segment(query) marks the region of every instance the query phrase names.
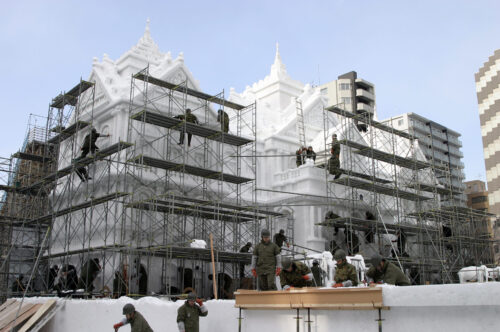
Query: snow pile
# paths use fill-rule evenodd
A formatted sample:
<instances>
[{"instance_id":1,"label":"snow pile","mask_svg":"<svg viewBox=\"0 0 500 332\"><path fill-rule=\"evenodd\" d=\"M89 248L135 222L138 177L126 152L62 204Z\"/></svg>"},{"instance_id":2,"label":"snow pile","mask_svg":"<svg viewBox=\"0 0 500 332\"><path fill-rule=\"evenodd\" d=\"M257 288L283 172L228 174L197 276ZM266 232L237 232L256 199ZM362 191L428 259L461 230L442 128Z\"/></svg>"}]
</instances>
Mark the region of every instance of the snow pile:
<instances>
[{"instance_id":1,"label":"snow pile","mask_svg":"<svg viewBox=\"0 0 500 332\"><path fill-rule=\"evenodd\" d=\"M205 249L207 245L207 244L204 240L200 240L196 239L192 241L190 245L191 248L200 248Z\"/></svg>"},{"instance_id":2,"label":"snow pile","mask_svg":"<svg viewBox=\"0 0 500 332\"><path fill-rule=\"evenodd\" d=\"M383 302L391 310L381 310L383 332L402 331L493 331L497 327L500 310L500 297L494 294L500 294L500 283L485 283L398 287L386 285L382 286ZM61 300L64 305L42 330L44 332L63 332L112 331L112 325L122 319L122 307L127 303L132 303L145 317L154 331L177 331L176 320L177 310L185 301L172 302L149 297L135 300L125 297L115 300ZM334 326L336 330L357 331L377 331L378 311L372 310L351 311L347 310L310 310L311 332L330 332ZM295 331L297 310L242 310L241 332L267 331L282 332ZM200 332L231 332L238 331L238 321L239 311L232 300L211 300L206 303L209 312L208 317L200 318ZM299 310L300 331L307 331L307 310ZM26 298L26 302L39 302L48 300L39 298ZM130 332L130 326L123 326L119 332Z\"/></svg>"}]
</instances>

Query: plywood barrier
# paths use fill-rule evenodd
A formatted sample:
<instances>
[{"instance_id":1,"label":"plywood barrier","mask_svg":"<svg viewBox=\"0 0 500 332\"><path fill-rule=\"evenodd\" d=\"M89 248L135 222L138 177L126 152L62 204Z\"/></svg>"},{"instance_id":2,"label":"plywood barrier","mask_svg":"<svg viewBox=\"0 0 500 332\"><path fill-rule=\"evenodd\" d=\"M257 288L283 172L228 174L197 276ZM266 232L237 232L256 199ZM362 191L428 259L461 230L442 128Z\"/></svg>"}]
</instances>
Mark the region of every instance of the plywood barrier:
<instances>
[{"instance_id":1,"label":"plywood barrier","mask_svg":"<svg viewBox=\"0 0 500 332\"><path fill-rule=\"evenodd\" d=\"M348 310L370 310L383 308L382 289L378 287L367 287L365 288L339 288L335 289L303 288L294 289L287 291L270 291L238 290L235 294L235 307L245 309L275 310L312 308L313 309Z\"/></svg>"}]
</instances>

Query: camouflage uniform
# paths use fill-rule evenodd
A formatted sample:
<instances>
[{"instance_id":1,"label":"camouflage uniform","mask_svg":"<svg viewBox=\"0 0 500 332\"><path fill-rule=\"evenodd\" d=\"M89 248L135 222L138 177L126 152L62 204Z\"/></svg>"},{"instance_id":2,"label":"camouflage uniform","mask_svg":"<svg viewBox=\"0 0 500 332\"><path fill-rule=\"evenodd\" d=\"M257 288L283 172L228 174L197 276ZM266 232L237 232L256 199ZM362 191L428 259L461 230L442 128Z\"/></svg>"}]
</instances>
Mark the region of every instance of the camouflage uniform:
<instances>
[{"instance_id":1,"label":"camouflage uniform","mask_svg":"<svg viewBox=\"0 0 500 332\"><path fill-rule=\"evenodd\" d=\"M204 317L208 315L208 311L205 304L201 307L195 303L192 307L186 300L185 304L178 309L177 323L182 322L184 323L185 332L199 332L199 317Z\"/></svg>"},{"instance_id":2,"label":"camouflage uniform","mask_svg":"<svg viewBox=\"0 0 500 332\"><path fill-rule=\"evenodd\" d=\"M311 270L304 263L298 262L292 262L292 270L293 271L289 272L283 269L280 274L280 278L281 286L283 287L287 285L293 287L310 287L313 285L311 280L306 280L302 277L311 273Z\"/></svg>"},{"instance_id":3,"label":"camouflage uniform","mask_svg":"<svg viewBox=\"0 0 500 332\"><path fill-rule=\"evenodd\" d=\"M337 140L332 146L331 151L331 157L330 157L328 166L330 174L335 175L335 178L339 178L342 173L340 170L340 156L341 148L340 144Z\"/></svg>"},{"instance_id":4,"label":"camouflage uniform","mask_svg":"<svg viewBox=\"0 0 500 332\"><path fill-rule=\"evenodd\" d=\"M278 233L277 232L274 236L273 242L280 248L284 245L282 244L287 242L287 238L284 234Z\"/></svg>"},{"instance_id":5,"label":"camouflage uniform","mask_svg":"<svg viewBox=\"0 0 500 332\"><path fill-rule=\"evenodd\" d=\"M221 123L221 129L224 133L228 133L229 129L229 117L227 113L221 110L219 110L219 115L218 113L217 121Z\"/></svg>"},{"instance_id":6,"label":"camouflage uniform","mask_svg":"<svg viewBox=\"0 0 500 332\"><path fill-rule=\"evenodd\" d=\"M341 264L337 264L336 268L335 277L334 276L335 283L341 283L345 281L349 280L351 281L353 286L357 286L358 284L358 278L356 270L354 266L348 263L344 260Z\"/></svg>"},{"instance_id":7,"label":"camouflage uniform","mask_svg":"<svg viewBox=\"0 0 500 332\"><path fill-rule=\"evenodd\" d=\"M411 285L407 277L397 266L390 262L384 260L384 266L380 272L374 265L367 271L366 275L371 278L376 282L383 282L388 284L392 284L398 286L407 286Z\"/></svg>"}]
</instances>

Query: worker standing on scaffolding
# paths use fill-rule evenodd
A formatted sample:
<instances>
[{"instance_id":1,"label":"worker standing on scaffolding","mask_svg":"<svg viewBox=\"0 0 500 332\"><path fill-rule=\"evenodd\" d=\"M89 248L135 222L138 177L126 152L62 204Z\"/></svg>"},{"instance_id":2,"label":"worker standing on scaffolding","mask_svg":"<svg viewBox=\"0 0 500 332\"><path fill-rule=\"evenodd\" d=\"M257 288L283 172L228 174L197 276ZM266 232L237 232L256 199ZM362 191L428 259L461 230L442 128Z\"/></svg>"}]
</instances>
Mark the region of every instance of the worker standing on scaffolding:
<instances>
[{"instance_id":1,"label":"worker standing on scaffolding","mask_svg":"<svg viewBox=\"0 0 500 332\"><path fill-rule=\"evenodd\" d=\"M314 151L312 146L309 146L306 153L306 158L308 159L312 159L314 163L316 159L316 155L315 151Z\"/></svg>"},{"instance_id":2,"label":"worker standing on scaffolding","mask_svg":"<svg viewBox=\"0 0 500 332\"><path fill-rule=\"evenodd\" d=\"M285 234L285 233L284 229L280 229L279 233L276 233L273 238L273 242L280 248L280 252L283 245L284 244L286 244L287 248L291 247Z\"/></svg>"},{"instance_id":3,"label":"worker standing on scaffolding","mask_svg":"<svg viewBox=\"0 0 500 332\"><path fill-rule=\"evenodd\" d=\"M218 110L217 123L218 121L221 125L221 131L225 132L223 133L228 133L229 129L229 118L228 114L221 109Z\"/></svg>"},{"instance_id":4,"label":"worker standing on scaffolding","mask_svg":"<svg viewBox=\"0 0 500 332\"><path fill-rule=\"evenodd\" d=\"M85 136L81 149L82 153L81 153L80 157L75 160L77 162L82 159L86 157L89 153L94 154L100 150L96 145L96 142L99 137L110 137L110 134L105 135L98 133L96 129L92 127L91 132ZM82 166L78 168L76 172L79 177L84 182L87 180L92 179L88 175L86 168Z\"/></svg>"},{"instance_id":5,"label":"worker standing on scaffolding","mask_svg":"<svg viewBox=\"0 0 500 332\"><path fill-rule=\"evenodd\" d=\"M283 269L280 274L280 278L281 286L283 290L288 290L293 287L309 287L313 285L312 281L314 277L310 269L304 263L300 262L294 262L289 258L287 257L283 259Z\"/></svg>"},{"instance_id":6,"label":"worker standing on scaffolding","mask_svg":"<svg viewBox=\"0 0 500 332\"><path fill-rule=\"evenodd\" d=\"M358 285L358 278L357 273L355 267L347 262L345 250L340 249L335 252L334 258L336 261L336 269L334 278L335 284L332 286L336 288L339 287L349 287Z\"/></svg>"},{"instance_id":7,"label":"worker standing on scaffolding","mask_svg":"<svg viewBox=\"0 0 500 332\"><path fill-rule=\"evenodd\" d=\"M181 114L174 117L174 118L182 120L185 120L186 123L190 123L197 124L199 123L197 118L192 112L190 108L186 109L186 115ZM184 143L185 131L185 125L186 124L182 123L180 128L180 132L179 145L183 145ZM190 147L191 140L192 138L192 134L188 132L188 147Z\"/></svg>"},{"instance_id":8,"label":"worker standing on scaffolding","mask_svg":"<svg viewBox=\"0 0 500 332\"><path fill-rule=\"evenodd\" d=\"M334 179L338 179L341 175L342 173L340 170L340 155L341 149L340 144L337 140L337 135L333 133L332 138L332 146L330 151L331 155L328 166L330 174L334 175Z\"/></svg>"},{"instance_id":9,"label":"worker standing on scaffolding","mask_svg":"<svg viewBox=\"0 0 500 332\"><path fill-rule=\"evenodd\" d=\"M258 283L259 289L263 291L272 290L276 290L275 276L279 276L281 271L281 262L280 249L276 244L271 242L269 230L265 229L261 231L261 242L255 246L252 258L252 273L254 277L258 278Z\"/></svg>"}]
</instances>

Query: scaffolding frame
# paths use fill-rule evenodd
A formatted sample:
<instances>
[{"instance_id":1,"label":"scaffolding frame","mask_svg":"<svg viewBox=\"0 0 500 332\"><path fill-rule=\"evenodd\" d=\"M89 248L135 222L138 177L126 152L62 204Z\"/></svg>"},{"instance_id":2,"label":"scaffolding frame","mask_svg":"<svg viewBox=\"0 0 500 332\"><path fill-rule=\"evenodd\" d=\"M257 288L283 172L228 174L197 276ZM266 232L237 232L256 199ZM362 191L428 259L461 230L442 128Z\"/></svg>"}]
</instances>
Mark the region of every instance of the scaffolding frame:
<instances>
[{"instance_id":1,"label":"scaffolding frame","mask_svg":"<svg viewBox=\"0 0 500 332\"><path fill-rule=\"evenodd\" d=\"M490 214L453 205L447 207L443 205L443 197L453 200L454 195L463 194L451 183L449 165L436 165L418 158L416 147L417 143L412 134L394 129L391 124L381 123L366 114L355 114L346 110L345 103L325 108L323 114L324 123L325 156L331 147L330 138L336 129L342 149L340 166L343 176L333 181L325 161L326 193L331 209L342 209L342 202L348 202L349 207L332 219L326 219L316 225L332 227L336 230L344 227L346 236L344 248L356 242L352 237L357 237L365 254L380 253L386 257L393 256L393 261L401 267L414 283L454 282L459 268L468 264L492 264L491 235L487 232ZM361 210L367 211L375 216L373 221L359 215ZM444 186L439 184L436 177L445 174L448 180ZM366 125L368 131L362 134L356 124L360 122ZM377 235L372 244L366 242L369 233ZM449 228L452 234L446 233Z\"/></svg>"}]
</instances>

